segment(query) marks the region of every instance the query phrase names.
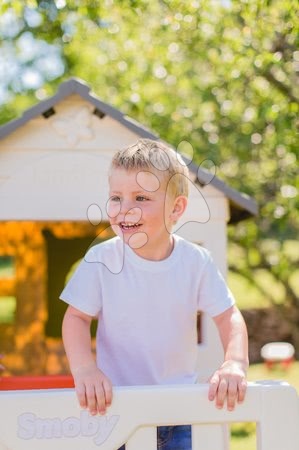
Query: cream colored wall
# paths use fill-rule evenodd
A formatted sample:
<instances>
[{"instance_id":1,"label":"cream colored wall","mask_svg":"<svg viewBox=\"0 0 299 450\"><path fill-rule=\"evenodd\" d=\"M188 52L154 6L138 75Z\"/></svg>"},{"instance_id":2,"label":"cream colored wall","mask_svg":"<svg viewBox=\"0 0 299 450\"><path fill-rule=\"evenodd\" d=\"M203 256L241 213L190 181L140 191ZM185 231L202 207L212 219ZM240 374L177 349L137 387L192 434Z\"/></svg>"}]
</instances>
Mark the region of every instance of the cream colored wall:
<instances>
[{"instance_id":1,"label":"cream colored wall","mask_svg":"<svg viewBox=\"0 0 299 450\"><path fill-rule=\"evenodd\" d=\"M0 220L87 220L86 211L89 205L93 203L105 205L107 194L106 184L107 172L112 152L124 146L130 145L137 140L138 136L114 120L108 117L101 119L92 114L94 107L77 96L73 96L55 106L56 114L47 119L42 116L30 121L0 142Z\"/></svg>"}]
</instances>

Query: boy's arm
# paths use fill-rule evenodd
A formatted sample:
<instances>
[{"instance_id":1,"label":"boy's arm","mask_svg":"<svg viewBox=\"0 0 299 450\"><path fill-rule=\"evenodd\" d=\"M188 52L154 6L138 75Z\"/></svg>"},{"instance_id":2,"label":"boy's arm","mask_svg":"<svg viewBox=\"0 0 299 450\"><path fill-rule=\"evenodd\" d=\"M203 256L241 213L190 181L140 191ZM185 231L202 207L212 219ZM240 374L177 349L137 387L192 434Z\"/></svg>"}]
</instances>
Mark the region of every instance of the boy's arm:
<instances>
[{"instance_id":1,"label":"boy's arm","mask_svg":"<svg viewBox=\"0 0 299 450\"><path fill-rule=\"evenodd\" d=\"M91 347L90 325L92 318L73 307L69 306L63 319L62 332L63 341L70 368L74 379L77 396L81 407L88 408L91 414L104 414L106 411L106 407L110 406L112 399L112 386L110 380L97 367L92 354Z\"/></svg>"},{"instance_id":2,"label":"boy's arm","mask_svg":"<svg viewBox=\"0 0 299 450\"><path fill-rule=\"evenodd\" d=\"M223 313L213 318L218 329L224 350L224 362L220 368L213 375L210 380L209 397L210 401L216 399L216 407L222 408L226 398L228 410L233 410L235 406L236 401L240 403L244 400L247 386L246 375L249 363L248 358L248 338L246 326L243 318L240 312L236 306L233 306Z\"/></svg>"}]
</instances>

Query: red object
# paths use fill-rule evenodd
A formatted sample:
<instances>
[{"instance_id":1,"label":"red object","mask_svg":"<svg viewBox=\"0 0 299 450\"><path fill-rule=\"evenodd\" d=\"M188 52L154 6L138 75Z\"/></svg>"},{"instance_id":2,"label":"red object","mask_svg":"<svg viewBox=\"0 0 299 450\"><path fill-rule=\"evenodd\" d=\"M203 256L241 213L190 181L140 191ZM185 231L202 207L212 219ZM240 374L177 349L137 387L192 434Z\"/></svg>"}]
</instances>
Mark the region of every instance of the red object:
<instances>
[{"instance_id":1,"label":"red object","mask_svg":"<svg viewBox=\"0 0 299 450\"><path fill-rule=\"evenodd\" d=\"M279 365L284 369L288 369L294 361L294 358L292 357L288 358L286 358L280 361L276 360L267 360L265 361L266 367L270 370L274 367L278 366Z\"/></svg>"},{"instance_id":2,"label":"red object","mask_svg":"<svg viewBox=\"0 0 299 450\"><path fill-rule=\"evenodd\" d=\"M22 390L45 389L71 388L74 388L74 383L72 375L47 375L45 376L18 376L0 377L0 391L7 390Z\"/></svg>"}]
</instances>

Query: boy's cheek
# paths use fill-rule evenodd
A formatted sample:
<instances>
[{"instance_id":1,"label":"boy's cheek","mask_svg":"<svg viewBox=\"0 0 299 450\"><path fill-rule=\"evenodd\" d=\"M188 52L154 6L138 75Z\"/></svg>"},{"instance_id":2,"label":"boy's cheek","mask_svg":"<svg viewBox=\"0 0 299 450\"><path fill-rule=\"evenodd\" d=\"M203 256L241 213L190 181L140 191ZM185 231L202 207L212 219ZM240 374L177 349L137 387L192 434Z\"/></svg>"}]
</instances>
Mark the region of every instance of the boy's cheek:
<instances>
[{"instance_id":1,"label":"boy's cheek","mask_svg":"<svg viewBox=\"0 0 299 450\"><path fill-rule=\"evenodd\" d=\"M111 227L115 234L121 238L123 238L123 234L120 227L117 225L112 223L114 222L110 221Z\"/></svg>"},{"instance_id":2,"label":"boy's cheek","mask_svg":"<svg viewBox=\"0 0 299 450\"><path fill-rule=\"evenodd\" d=\"M107 204L107 213L110 219L111 217L112 221L120 212L121 207L120 203L112 203L110 199Z\"/></svg>"}]
</instances>

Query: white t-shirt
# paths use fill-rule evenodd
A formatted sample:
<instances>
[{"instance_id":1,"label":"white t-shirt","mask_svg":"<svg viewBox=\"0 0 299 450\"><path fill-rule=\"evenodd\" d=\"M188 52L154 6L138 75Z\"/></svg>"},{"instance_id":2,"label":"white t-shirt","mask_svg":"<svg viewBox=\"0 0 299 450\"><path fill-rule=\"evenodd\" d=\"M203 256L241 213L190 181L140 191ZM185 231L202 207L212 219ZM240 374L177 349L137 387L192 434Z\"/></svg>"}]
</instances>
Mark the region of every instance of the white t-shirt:
<instances>
[{"instance_id":1,"label":"white t-shirt","mask_svg":"<svg viewBox=\"0 0 299 450\"><path fill-rule=\"evenodd\" d=\"M98 325L96 338L98 367L109 377L114 385L186 384L196 382L197 340L196 320L198 311L203 311L214 317L223 312L234 304L234 299L223 278L213 262L207 250L174 235L175 243L173 251L169 257L161 261L152 261L141 258L118 237L109 240L94 246L88 251L61 295L61 299L86 314L98 317Z\"/></svg>"}]
</instances>

